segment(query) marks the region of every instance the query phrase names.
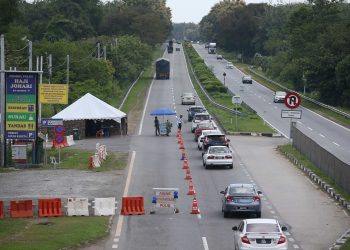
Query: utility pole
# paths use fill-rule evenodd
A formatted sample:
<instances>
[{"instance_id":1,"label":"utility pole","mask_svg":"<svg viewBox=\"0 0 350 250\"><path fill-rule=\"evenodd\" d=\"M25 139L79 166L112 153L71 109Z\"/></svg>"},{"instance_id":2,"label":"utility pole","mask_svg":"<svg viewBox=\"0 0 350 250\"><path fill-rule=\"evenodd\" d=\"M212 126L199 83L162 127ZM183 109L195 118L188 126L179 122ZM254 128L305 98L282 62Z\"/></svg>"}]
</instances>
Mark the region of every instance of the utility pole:
<instances>
[{"instance_id":1,"label":"utility pole","mask_svg":"<svg viewBox=\"0 0 350 250\"><path fill-rule=\"evenodd\" d=\"M32 71L32 41L28 40L28 44L29 56L29 71Z\"/></svg>"},{"instance_id":2,"label":"utility pole","mask_svg":"<svg viewBox=\"0 0 350 250\"><path fill-rule=\"evenodd\" d=\"M68 54L66 58L67 65L67 69L66 72L67 70L66 78L66 82L68 89L69 87L69 73L70 61L69 60L70 58Z\"/></svg>"},{"instance_id":3,"label":"utility pole","mask_svg":"<svg viewBox=\"0 0 350 250\"><path fill-rule=\"evenodd\" d=\"M106 61L106 46L104 46L103 49L104 57L104 61Z\"/></svg>"},{"instance_id":4,"label":"utility pole","mask_svg":"<svg viewBox=\"0 0 350 250\"><path fill-rule=\"evenodd\" d=\"M98 41L97 45L97 49L98 51L97 50L98 54L98 61L100 61L100 44Z\"/></svg>"},{"instance_id":5,"label":"utility pole","mask_svg":"<svg viewBox=\"0 0 350 250\"><path fill-rule=\"evenodd\" d=\"M5 135L5 48L4 35L2 34L0 38L0 72L1 76L0 81L0 108L1 112L0 123L0 130L1 156L1 166L5 168L5 150L6 144Z\"/></svg>"},{"instance_id":6,"label":"utility pole","mask_svg":"<svg viewBox=\"0 0 350 250\"><path fill-rule=\"evenodd\" d=\"M51 84L52 70L52 54L49 54L48 61L48 66L49 80L49 84Z\"/></svg>"}]
</instances>

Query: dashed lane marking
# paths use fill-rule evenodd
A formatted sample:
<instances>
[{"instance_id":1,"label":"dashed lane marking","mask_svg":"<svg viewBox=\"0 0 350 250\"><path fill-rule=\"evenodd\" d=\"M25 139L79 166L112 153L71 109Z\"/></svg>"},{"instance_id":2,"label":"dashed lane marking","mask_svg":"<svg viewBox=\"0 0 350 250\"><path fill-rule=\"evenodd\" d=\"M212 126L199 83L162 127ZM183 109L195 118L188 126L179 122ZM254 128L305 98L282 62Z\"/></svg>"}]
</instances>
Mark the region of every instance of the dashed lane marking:
<instances>
[{"instance_id":1,"label":"dashed lane marking","mask_svg":"<svg viewBox=\"0 0 350 250\"><path fill-rule=\"evenodd\" d=\"M209 250L209 248L206 237L202 237L203 246L205 250Z\"/></svg>"},{"instance_id":2,"label":"dashed lane marking","mask_svg":"<svg viewBox=\"0 0 350 250\"><path fill-rule=\"evenodd\" d=\"M298 249L299 249L299 246L295 244L293 244L293 248Z\"/></svg>"},{"instance_id":3,"label":"dashed lane marking","mask_svg":"<svg viewBox=\"0 0 350 250\"><path fill-rule=\"evenodd\" d=\"M306 127L310 130L312 131L314 130L310 127Z\"/></svg>"},{"instance_id":4,"label":"dashed lane marking","mask_svg":"<svg viewBox=\"0 0 350 250\"><path fill-rule=\"evenodd\" d=\"M202 217L201 214L197 214L197 217L199 220L203 218Z\"/></svg>"},{"instance_id":5,"label":"dashed lane marking","mask_svg":"<svg viewBox=\"0 0 350 250\"><path fill-rule=\"evenodd\" d=\"M118 244L113 244L112 247L112 249L117 249L118 248Z\"/></svg>"},{"instance_id":6,"label":"dashed lane marking","mask_svg":"<svg viewBox=\"0 0 350 250\"><path fill-rule=\"evenodd\" d=\"M285 235L290 236L291 234L289 232L285 232Z\"/></svg>"},{"instance_id":7,"label":"dashed lane marking","mask_svg":"<svg viewBox=\"0 0 350 250\"><path fill-rule=\"evenodd\" d=\"M295 242L294 238L289 238L287 239L291 242Z\"/></svg>"},{"instance_id":8,"label":"dashed lane marking","mask_svg":"<svg viewBox=\"0 0 350 250\"><path fill-rule=\"evenodd\" d=\"M346 211L344 210L343 209L344 214L348 217L350 217Z\"/></svg>"},{"instance_id":9,"label":"dashed lane marking","mask_svg":"<svg viewBox=\"0 0 350 250\"><path fill-rule=\"evenodd\" d=\"M318 134L323 138L324 138L326 137L322 134Z\"/></svg>"},{"instance_id":10,"label":"dashed lane marking","mask_svg":"<svg viewBox=\"0 0 350 250\"><path fill-rule=\"evenodd\" d=\"M340 145L335 142L331 142L334 144L339 147Z\"/></svg>"},{"instance_id":11,"label":"dashed lane marking","mask_svg":"<svg viewBox=\"0 0 350 250\"><path fill-rule=\"evenodd\" d=\"M276 212L273 210L270 211L271 214L275 214Z\"/></svg>"},{"instance_id":12,"label":"dashed lane marking","mask_svg":"<svg viewBox=\"0 0 350 250\"><path fill-rule=\"evenodd\" d=\"M113 242L114 241L115 242L119 242L119 238L114 238Z\"/></svg>"}]
</instances>

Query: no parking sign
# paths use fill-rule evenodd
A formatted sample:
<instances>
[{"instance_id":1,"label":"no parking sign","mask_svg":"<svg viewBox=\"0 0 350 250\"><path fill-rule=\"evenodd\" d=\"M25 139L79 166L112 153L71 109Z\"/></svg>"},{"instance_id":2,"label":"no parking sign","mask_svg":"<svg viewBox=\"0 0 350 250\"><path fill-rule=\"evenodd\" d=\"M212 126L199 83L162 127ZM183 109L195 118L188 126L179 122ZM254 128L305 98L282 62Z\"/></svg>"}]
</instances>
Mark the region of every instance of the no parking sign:
<instances>
[{"instance_id":1,"label":"no parking sign","mask_svg":"<svg viewBox=\"0 0 350 250\"><path fill-rule=\"evenodd\" d=\"M289 92L286 96L284 102L287 107L291 109L294 109L298 107L301 103L301 98L299 94L295 92Z\"/></svg>"}]
</instances>

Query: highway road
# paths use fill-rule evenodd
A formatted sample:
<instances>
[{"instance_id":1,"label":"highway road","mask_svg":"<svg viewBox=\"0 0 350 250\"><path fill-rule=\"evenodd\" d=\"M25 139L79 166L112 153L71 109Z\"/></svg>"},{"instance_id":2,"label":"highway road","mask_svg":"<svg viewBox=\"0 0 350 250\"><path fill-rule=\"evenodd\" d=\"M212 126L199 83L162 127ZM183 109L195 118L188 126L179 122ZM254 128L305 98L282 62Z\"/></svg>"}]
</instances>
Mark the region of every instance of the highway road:
<instances>
[{"instance_id":1,"label":"highway road","mask_svg":"<svg viewBox=\"0 0 350 250\"><path fill-rule=\"evenodd\" d=\"M171 80L154 80L150 89L143 118L137 135L131 136L130 141L130 148L132 155L123 196L144 196L146 215L118 216L112 234L113 239L103 249L142 250L176 250L223 250L234 249L232 226L237 224L247 215L225 219L221 213L220 191L231 183L255 183L264 194L262 212L262 217L279 219L281 223L288 226L289 249L298 249L313 250L328 249L333 243L350 225L349 215L308 181L306 177L275 151L276 144L287 143L285 138L276 138L231 137L231 144L235 156L234 169L216 169L206 170L202 165L201 154L193 140L193 135L190 131L190 123L185 122L182 132L194 186L201 214L197 215L190 214L192 207L192 196L187 195L189 181L184 180L185 172L182 168L181 152L177 143L175 124L175 117L169 117L174 126L171 136L155 136L153 121L153 117L149 115L152 110L161 107L174 108L178 114L186 115L187 106L181 105L180 96L182 92L194 92L187 71L184 55L182 51L164 55L171 60ZM179 198L177 202L179 213L175 214L170 210L159 210L154 214L150 214L152 207L151 199L155 188L179 188Z\"/></svg>"},{"instance_id":2,"label":"highway road","mask_svg":"<svg viewBox=\"0 0 350 250\"><path fill-rule=\"evenodd\" d=\"M289 138L290 132L290 119L285 119L281 118L281 110L288 110L283 103L273 103L273 92L254 80L252 85L249 84L241 85L243 73L236 68L232 69L225 69L226 60L217 60L215 54L208 54L203 45L194 44L193 46L209 67L213 69L214 74L223 82L223 73L226 72L226 78L225 83L231 91L237 95L241 96L242 100L255 110L257 113L273 127L282 133L285 137ZM346 163L350 164L350 129L344 127L319 115L312 111L303 107L301 107L296 110L302 110L302 119L297 121L297 126L300 130L311 138L328 151L333 153L340 159Z\"/></svg>"}]
</instances>

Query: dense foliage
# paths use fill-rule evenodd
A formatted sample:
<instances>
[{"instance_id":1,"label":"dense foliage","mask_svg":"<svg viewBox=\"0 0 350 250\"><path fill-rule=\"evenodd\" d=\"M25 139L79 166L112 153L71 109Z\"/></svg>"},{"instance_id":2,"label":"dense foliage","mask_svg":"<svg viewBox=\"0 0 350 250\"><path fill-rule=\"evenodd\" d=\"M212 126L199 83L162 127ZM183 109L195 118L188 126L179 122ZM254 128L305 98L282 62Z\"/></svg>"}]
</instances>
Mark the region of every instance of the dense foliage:
<instances>
[{"instance_id":1,"label":"dense foliage","mask_svg":"<svg viewBox=\"0 0 350 250\"><path fill-rule=\"evenodd\" d=\"M302 90L305 84L307 90L313 97L329 104L350 107L350 4L335 0L309 0L309 3L271 6L267 4L252 4L246 5L244 1L234 0L225 0L213 6L209 14L202 19L199 25L201 40L217 42L218 47L230 51L242 56L245 61L255 64L272 77L287 84L297 90Z\"/></svg>"},{"instance_id":2,"label":"dense foliage","mask_svg":"<svg viewBox=\"0 0 350 250\"><path fill-rule=\"evenodd\" d=\"M175 40L180 40L199 41L200 39L199 28L198 24L192 23L174 23L172 32L171 37L177 39Z\"/></svg>"},{"instance_id":3,"label":"dense foliage","mask_svg":"<svg viewBox=\"0 0 350 250\"><path fill-rule=\"evenodd\" d=\"M169 35L171 30L171 10L165 6L165 0L120 0L104 3L99 0L36 0L31 3L21 0L0 0L0 30L5 36L6 69L13 68L24 70L28 70L28 40L33 41L33 68L36 69L36 56L44 56L44 67L43 82L60 83L67 83L67 55L69 55L69 101L71 102L88 92L108 102L116 103L116 100L145 67L151 63L153 46L163 42ZM52 76L48 74L49 70L48 59L50 53L52 57ZM100 61L97 57L98 52L96 44L100 44ZM103 59L103 50L106 46L106 60Z\"/></svg>"}]
</instances>

